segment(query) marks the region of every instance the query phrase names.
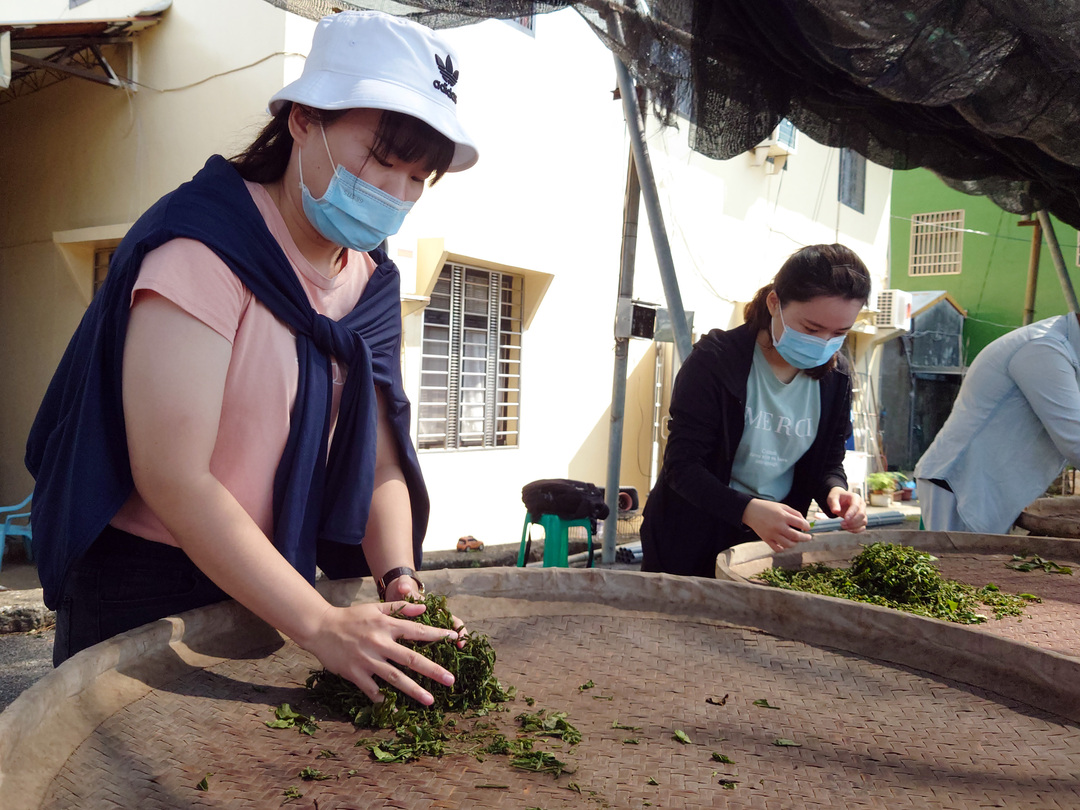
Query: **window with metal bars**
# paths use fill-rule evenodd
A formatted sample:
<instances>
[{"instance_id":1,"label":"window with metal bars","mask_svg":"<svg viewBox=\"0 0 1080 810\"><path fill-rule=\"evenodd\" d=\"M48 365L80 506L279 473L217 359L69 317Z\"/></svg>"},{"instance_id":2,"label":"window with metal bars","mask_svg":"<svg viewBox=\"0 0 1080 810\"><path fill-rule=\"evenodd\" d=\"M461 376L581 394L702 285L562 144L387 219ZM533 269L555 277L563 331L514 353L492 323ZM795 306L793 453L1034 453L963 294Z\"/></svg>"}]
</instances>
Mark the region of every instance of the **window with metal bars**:
<instances>
[{"instance_id":1,"label":"window with metal bars","mask_svg":"<svg viewBox=\"0 0 1080 810\"><path fill-rule=\"evenodd\" d=\"M418 439L420 449L447 449L511 447L518 445L520 392L523 278L448 262L442 269L424 313Z\"/></svg>"},{"instance_id":2,"label":"window with metal bars","mask_svg":"<svg viewBox=\"0 0 1080 810\"><path fill-rule=\"evenodd\" d=\"M961 273L963 241L964 209L912 215L909 274L913 276L955 274Z\"/></svg>"},{"instance_id":3,"label":"window with metal bars","mask_svg":"<svg viewBox=\"0 0 1080 810\"><path fill-rule=\"evenodd\" d=\"M840 153L838 201L860 213L865 213L866 158L850 148L841 148Z\"/></svg>"},{"instance_id":4,"label":"window with metal bars","mask_svg":"<svg viewBox=\"0 0 1080 810\"><path fill-rule=\"evenodd\" d=\"M99 247L94 250L93 283L92 291L95 296L104 282L108 272L109 264L116 248L114 245L110 247Z\"/></svg>"}]
</instances>

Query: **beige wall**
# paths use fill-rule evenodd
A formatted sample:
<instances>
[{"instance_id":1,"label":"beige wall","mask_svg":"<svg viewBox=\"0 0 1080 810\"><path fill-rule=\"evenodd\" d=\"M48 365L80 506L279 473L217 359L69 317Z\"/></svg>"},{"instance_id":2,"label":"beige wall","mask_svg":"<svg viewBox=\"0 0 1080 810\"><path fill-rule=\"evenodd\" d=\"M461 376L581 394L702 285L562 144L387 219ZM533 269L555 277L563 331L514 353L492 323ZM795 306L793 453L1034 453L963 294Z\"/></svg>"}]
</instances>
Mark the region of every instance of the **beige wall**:
<instances>
[{"instance_id":1,"label":"beige wall","mask_svg":"<svg viewBox=\"0 0 1080 810\"><path fill-rule=\"evenodd\" d=\"M130 223L162 194L191 176L212 152L239 150L260 124L269 95L282 85L286 15L261 0L175 0L158 24L135 37L136 79L144 86L133 93L74 78L0 105L0 320L0 376L5 394L0 412L0 504L21 499L33 484L22 463L26 436L46 385L84 310L86 301L53 241L53 232Z\"/></svg>"}]
</instances>

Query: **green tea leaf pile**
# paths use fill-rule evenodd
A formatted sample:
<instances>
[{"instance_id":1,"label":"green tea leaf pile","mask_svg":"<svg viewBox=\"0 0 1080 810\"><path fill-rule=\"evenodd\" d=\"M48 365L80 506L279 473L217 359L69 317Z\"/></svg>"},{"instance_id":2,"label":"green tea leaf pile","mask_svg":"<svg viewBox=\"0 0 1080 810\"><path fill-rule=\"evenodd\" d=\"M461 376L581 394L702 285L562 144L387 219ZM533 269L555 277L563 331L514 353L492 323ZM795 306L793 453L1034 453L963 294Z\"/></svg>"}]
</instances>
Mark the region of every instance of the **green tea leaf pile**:
<instances>
[{"instance_id":1,"label":"green tea leaf pile","mask_svg":"<svg viewBox=\"0 0 1080 810\"><path fill-rule=\"evenodd\" d=\"M773 568L758 574L757 578L772 586L859 601L962 624L977 624L988 620L981 608L989 608L998 619L1008 616L1020 616L1029 602L1041 602L1039 598L1030 594L1007 594L991 583L979 588L942 577L931 554L907 546L879 542L868 545L852 560L849 568L833 568L821 563L812 564L796 570Z\"/></svg>"},{"instance_id":2,"label":"green tea leaf pile","mask_svg":"<svg viewBox=\"0 0 1080 810\"><path fill-rule=\"evenodd\" d=\"M487 636L469 633L462 648L454 638L431 642L399 641L404 646L422 654L454 674L455 682L451 688L410 671L410 675L434 697L434 703L428 708L388 685L380 690L384 700L376 705L349 680L325 670L313 671L306 681L309 696L329 712L349 718L358 728L393 729L395 736L392 740L362 741L356 745L367 744L373 758L382 763L406 762L424 756L440 757L447 753L465 753L481 759L487 754L507 756L511 766L526 770L551 773L556 776L573 770L549 752L534 750L535 739L524 736L509 739L489 717L490 713L507 711L500 705L513 698L516 690L504 688L494 675L496 656ZM524 713L516 717L521 733L558 738L571 747L581 741L581 734L568 722L566 713L540 711L534 714ZM453 629L453 618L446 606L446 596L431 594L424 598L425 612L416 617L401 617L443 629Z\"/></svg>"}]
</instances>

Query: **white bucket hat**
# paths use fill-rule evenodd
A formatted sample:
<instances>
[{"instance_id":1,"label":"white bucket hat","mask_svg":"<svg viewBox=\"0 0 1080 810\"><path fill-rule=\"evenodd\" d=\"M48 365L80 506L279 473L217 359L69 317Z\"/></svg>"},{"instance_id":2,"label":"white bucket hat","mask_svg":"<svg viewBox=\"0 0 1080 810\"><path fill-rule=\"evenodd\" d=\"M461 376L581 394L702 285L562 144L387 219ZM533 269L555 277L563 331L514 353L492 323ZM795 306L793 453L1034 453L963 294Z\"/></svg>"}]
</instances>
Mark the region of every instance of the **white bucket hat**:
<instances>
[{"instance_id":1,"label":"white bucket hat","mask_svg":"<svg viewBox=\"0 0 1080 810\"><path fill-rule=\"evenodd\" d=\"M459 75L458 58L449 45L430 29L414 22L375 11L345 11L322 18L318 24L301 77L275 94L268 103L271 114L276 114L287 100L324 110L363 108L398 111L424 121L455 143L456 148L448 171L461 171L473 165L479 159L476 147L459 123L456 110Z\"/></svg>"}]
</instances>

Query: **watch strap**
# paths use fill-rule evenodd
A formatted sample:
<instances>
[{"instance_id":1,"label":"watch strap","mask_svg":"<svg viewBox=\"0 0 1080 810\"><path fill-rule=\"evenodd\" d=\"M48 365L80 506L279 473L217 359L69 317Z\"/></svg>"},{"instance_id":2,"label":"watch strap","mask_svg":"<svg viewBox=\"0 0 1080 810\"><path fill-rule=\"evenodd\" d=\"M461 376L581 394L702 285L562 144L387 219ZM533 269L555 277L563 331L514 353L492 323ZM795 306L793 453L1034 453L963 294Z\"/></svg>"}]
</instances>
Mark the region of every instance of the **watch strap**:
<instances>
[{"instance_id":1,"label":"watch strap","mask_svg":"<svg viewBox=\"0 0 1080 810\"><path fill-rule=\"evenodd\" d=\"M404 576L408 576L414 579L419 587L421 594L424 594L424 585L411 567L402 566L391 569L383 574L376 582L377 589L380 600L385 600L387 587L394 581Z\"/></svg>"}]
</instances>

